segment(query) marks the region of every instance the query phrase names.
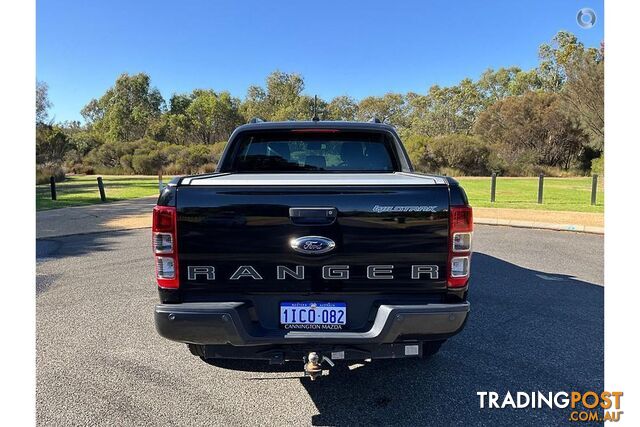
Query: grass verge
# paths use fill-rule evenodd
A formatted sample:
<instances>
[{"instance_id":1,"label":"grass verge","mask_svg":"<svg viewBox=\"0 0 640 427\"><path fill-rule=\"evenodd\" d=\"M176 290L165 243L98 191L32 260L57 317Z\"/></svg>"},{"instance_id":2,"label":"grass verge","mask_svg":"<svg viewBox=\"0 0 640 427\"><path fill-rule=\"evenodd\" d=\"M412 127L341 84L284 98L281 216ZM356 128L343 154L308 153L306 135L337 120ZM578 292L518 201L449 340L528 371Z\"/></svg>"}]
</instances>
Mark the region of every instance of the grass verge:
<instances>
[{"instance_id":1,"label":"grass verge","mask_svg":"<svg viewBox=\"0 0 640 427\"><path fill-rule=\"evenodd\" d=\"M36 210L43 210L73 206L77 206L101 203L97 182L97 175L76 175L70 176L64 181L56 184L57 200L51 200L50 185L36 185ZM103 180L107 201L111 202L154 195L158 195L158 176L114 176L104 175ZM162 178L166 184L171 177Z\"/></svg>"},{"instance_id":2,"label":"grass verge","mask_svg":"<svg viewBox=\"0 0 640 427\"><path fill-rule=\"evenodd\" d=\"M590 205L591 197L591 177L565 178L544 178L543 204L537 204L538 178L516 178L498 177L496 185L496 203L490 202L491 177L461 177L457 179L466 191L472 206L478 207L508 208L599 213L604 213L604 186L601 177L598 184L597 202L595 206Z\"/></svg>"}]
</instances>

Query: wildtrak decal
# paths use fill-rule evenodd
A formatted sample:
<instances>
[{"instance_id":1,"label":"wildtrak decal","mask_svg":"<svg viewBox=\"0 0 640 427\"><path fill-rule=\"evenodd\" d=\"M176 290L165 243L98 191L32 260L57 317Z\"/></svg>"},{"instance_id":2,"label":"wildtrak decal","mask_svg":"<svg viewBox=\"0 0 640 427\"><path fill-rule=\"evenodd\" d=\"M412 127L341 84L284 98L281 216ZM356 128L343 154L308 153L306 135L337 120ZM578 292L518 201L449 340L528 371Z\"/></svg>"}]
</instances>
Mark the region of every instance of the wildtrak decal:
<instances>
[{"instance_id":1,"label":"wildtrak decal","mask_svg":"<svg viewBox=\"0 0 640 427\"><path fill-rule=\"evenodd\" d=\"M424 205L416 206L405 206L401 205L393 206L388 206L376 205L372 207L372 211L376 213L395 212L436 212L437 206L428 206Z\"/></svg>"}]
</instances>

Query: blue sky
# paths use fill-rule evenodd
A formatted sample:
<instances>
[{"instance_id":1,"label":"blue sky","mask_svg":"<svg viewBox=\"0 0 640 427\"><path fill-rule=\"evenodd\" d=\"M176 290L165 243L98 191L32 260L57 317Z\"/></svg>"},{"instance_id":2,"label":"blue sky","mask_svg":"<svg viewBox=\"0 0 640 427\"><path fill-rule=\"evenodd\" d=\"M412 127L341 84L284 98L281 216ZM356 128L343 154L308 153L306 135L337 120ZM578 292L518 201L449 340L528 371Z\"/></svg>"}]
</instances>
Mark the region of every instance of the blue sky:
<instances>
[{"instance_id":1,"label":"blue sky","mask_svg":"<svg viewBox=\"0 0 640 427\"><path fill-rule=\"evenodd\" d=\"M325 1L275 0L268 1L134 0L85 1L81 0L37 0L37 78L48 83L50 98L54 105L51 112L56 121L81 119L79 111L91 98L101 96L122 72L147 72L167 100L175 92L188 92L195 88L227 89L235 96L244 97L248 85L261 84L272 70L301 73L306 81L306 93L327 99L346 94L357 98L389 92L425 92L432 84L451 85L466 77L477 78L486 68L516 65L527 70L537 65L537 48L560 30L572 31L587 46L599 46L604 36L603 1L548 0L474 1ZM576 13L583 7L591 7L597 14L596 26L586 31L576 24Z\"/></svg>"}]
</instances>

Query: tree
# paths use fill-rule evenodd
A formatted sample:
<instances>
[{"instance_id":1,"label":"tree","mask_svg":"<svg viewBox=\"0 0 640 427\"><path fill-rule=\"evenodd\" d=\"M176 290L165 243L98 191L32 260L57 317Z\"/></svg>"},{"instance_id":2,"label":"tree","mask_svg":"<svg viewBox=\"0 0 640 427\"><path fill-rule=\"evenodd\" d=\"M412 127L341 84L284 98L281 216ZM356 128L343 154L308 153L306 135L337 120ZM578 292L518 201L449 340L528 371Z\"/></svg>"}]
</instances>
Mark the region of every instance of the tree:
<instances>
[{"instance_id":1,"label":"tree","mask_svg":"<svg viewBox=\"0 0 640 427\"><path fill-rule=\"evenodd\" d=\"M563 99L566 103L568 110L578 118L589 136L589 146L597 152L602 152L604 148L604 46L596 55L588 51L584 51L577 54L565 65L566 75L566 82L561 93Z\"/></svg>"},{"instance_id":2,"label":"tree","mask_svg":"<svg viewBox=\"0 0 640 427\"><path fill-rule=\"evenodd\" d=\"M224 92L217 94L211 90L194 90L191 101L185 112L194 135L200 142L207 144L221 140L226 139L241 120L238 110L238 101L233 99L228 92Z\"/></svg>"},{"instance_id":3,"label":"tree","mask_svg":"<svg viewBox=\"0 0 640 427\"><path fill-rule=\"evenodd\" d=\"M48 86L45 82L37 81L36 84L36 123L43 123L47 120L48 116L48 110L52 105L49 99L48 94Z\"/></svg>"},{"instance_id":4,"label":"tree","mask_svg":"<svg viewBox=\"0 0 640 427\"><path fill-rule=\"evenodd\" d=\"M246 119L248 120L255 117L261 118L267 120L271 118L273 114L270 107L267 104L267 92L261 87L253 85L248 88L246 96L244 101L241 105L241 110Z\"/></svg>"},{"instance_id":5,"label":"tree","mask_svg":"<svg viewBox=\"0 0 640 427\"><path fill-rule=\"evenodd\" d=\"M564 85L567 79L567 66L581 56L585 54L595 58L598 54L598 49L590 48L585 49L584 44L578 41L577 37L573 34L565 31L560 31L554 37L551 44L542 44L539 49L539 53L540 63L537 71L540 77L543 89L552 92L559 92Z\"/></svg>"},{"instance_id":6,"label":"tree","mask_svg":"<svg viewBox=\"0 0 640 427\"><path fill-rule=\"evenodd\" d=\"M358 113L358 104L353 98L346 96L339 96L332 99L330 103L327 105L325 115L323 118L330 120L338 120L351 121L356 120Z\"/></svg>"},{"instance_id":7,"label":"tree","mask_svg":"<svg viewBox=\"0 0 640 427\"><path fill-rule=\"evenodd\" d=\"M42 124L36 128L36 164L60 165L62 162L66 153L72 148L69 143L69 139L61 127L53 125Z\"/></svg>"},{"instance_id":8,"label":"tree","mask_svg":"<svg viewBox=\"0 0 640 427\"><path fill-rule=\"evenodd\" d=\"M406 126L406 113L407 101L404 95L396 93L388 93L381 97L373 96L367 97L361 100L358 106L357 119L365 121L376 117L384 123L388 123L400 128Z\"/></svg>"},{"instance_id":9,"label":"tree","mask_svg":"<svg viewBox=\"0 0 640 427\"><path fill-rule=\"evenodd\" d=\"M509 67L496 70L490 68L485 71L477 82L477 88L483 98L483 102L485 107L497 101L507 97L521 95L530 91L540 90L542 86L540 79L535 70L526 72L517 67Z\"/></svg>"},{"instance_id":10,"label":"tree","mask_svg":"<svg viewBox=\"0 0 640 427\"><path fill-rule=\"evenodd\" d=\"M164 114L150 123L146 134L151 138L157 141L167 141L176 144L186 144L197 141L197 137L193 138L191 121L187 114L187 110L193 100L195 91L190 94L173 94L169 103L169 110Z\"/></svg>"},{"instance_id":11,"label":"tree","mask_svg":"<svg viewBox=\"0 0 640 427\"><path fill-rule=\"evenodd\" d=\"M96 99L91 99L81 110L81 114L85 120L89 125L94 125L94 127L100 127L104 118L105 112L103 107L100 102Z\"/></svg>"},{"instance_id":12,"label":"tree","mask_svg":"<svg viewBox=\"0 0 640 427\"><path fill-rule=\"evenodd\" d=\"M115 83L101 98L92 100L84 107L81 113L89 124L105 134L108 139L116 141L130 141L142 138L145 134L150 123L159 117L164 108L164 101L158 89L150 87L150 78L146 73L141 73L131 76L125 73L118 77Z\"/></svg>"},{"instance_id":13,"label":"tree","mask_svg":"<svg viewBox=\"0 0 640 427\"><path fill-rule=\"evenodd\" d=\"M413 93L408 94L410 109L410 122L412 131L424 135L433 136L453 133L464 134L470 133L477 114L484 107L482 96L476 85L469 79L464 79L460 84L450 87L441 87L437 85L432 86L426 96Z\"/></svg>"},{"instance_id":14,"label":"tree","mask_svg":"<svg viewBox=\"0 0 640 427\"><path fill-rule=\"evenodd\" d=\"M275 71L266 78L266 88L255 86L249 86L245 100L240 108L246 119L257 117L272 121L285 120L308 120L312 117L313 105L313 98L302 94L304 87L304 79L298 74ZM320 112L326 107L326 103L319 99L318 108Z\"/></svg>"},{"instance_id":15,"label":"tree","mask_svg":"<svg viewBox=\"0 0 640 427\"><path fill-rule=\"evenodd\" d=\"M171 98L170 97L170 102L169 113L174 115L179 114L185 114L187 109L193 100L193 96L185 94L173 94Z\"/></svg>"},{"instance_id":16,"label":"tree","mask_svg":"<svg viewBox=\"0 0 640 427\"><path fill-rule=\"evenodd\" d=\"M68 150L65 156L65 162L70 163L72 167L82 163L84 157L92 150L104 143L104 139L101 134L87 128L78 121L68 121L58 124L60 128L68 138Z\"/></svg>"},{"instance_id":17,"label":"tree","mask_svg":"<svg viewBox=\"0 0 640 427\"><path fill-rule=\"evenodd\" d=\"M559 166L567 169L576 158L587 141L587 137L576 119L567 115L559 95L552 93L539 93L531 92L522 96L506 98L496 102L479 115L473 130L495 147L506 162L517 162L526 159L536 165Z\"/></svg>"}]
</instances>

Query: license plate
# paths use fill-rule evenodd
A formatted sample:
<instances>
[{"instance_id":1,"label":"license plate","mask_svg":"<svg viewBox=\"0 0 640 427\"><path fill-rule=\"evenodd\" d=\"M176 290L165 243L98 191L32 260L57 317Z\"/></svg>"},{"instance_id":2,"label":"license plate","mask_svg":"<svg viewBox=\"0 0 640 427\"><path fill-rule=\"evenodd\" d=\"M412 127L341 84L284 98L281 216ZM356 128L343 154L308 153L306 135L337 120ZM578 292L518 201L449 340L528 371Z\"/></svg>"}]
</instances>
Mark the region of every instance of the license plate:
<instances>
[{"instance_id":1,"label":"license plate","mask_svg":"<svg viewBox=\"0 0 640 427\"><path fill-rule=\"evenodd\" d=\"M346 325L346 303L338 302L282 302L280 305L280 321L281 325L289 325L293 326L312 325L319 327L330 325Z\"/></svg>"}]
</instances>

